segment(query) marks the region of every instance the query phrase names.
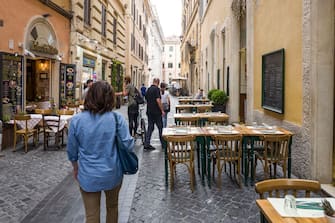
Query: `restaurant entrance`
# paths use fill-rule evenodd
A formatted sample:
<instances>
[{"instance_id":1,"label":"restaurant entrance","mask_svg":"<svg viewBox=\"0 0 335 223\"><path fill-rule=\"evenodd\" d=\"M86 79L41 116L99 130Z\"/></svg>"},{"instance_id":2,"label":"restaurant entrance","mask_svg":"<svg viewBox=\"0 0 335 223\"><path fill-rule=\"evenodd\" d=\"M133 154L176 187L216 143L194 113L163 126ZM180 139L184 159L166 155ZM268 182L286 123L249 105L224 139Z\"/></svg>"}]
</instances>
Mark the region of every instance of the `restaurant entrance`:
<instances>
[{"instance_id":1,"label":"restaurant entrance","mask_svg":"<svg viewBox=\"0 0 335 223\"><path fill-rule=\"evenodd\" d=\"M27 105L34 103L44 102L45 101L49 101L50 91L50 61L45 59L27 59L26 66L27 79L26 82L26 95Z\"/></svg>"}]
</instances>

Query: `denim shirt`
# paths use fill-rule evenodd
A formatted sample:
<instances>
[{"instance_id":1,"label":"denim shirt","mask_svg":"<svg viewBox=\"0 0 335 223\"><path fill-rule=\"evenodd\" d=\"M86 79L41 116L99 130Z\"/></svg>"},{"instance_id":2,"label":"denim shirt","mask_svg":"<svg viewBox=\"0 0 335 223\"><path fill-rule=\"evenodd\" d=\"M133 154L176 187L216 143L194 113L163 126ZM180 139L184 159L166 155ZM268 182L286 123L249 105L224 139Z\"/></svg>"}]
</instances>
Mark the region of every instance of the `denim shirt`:
<instances>
[{"instance_id":1,"label":"denim shirt","mask_svg":"<svg viewBox=\"0 0 335 223\"><path fill-rule=\"evenodd\" d=\"M107 112L101 115L98 114L94 115L87 111L83 111L72 118L69 129L67 148L68 159L72 162L78 161L78 180L81 188L87 192L94 192L113 189L113 188L121 183L123 176L117 151L115 139L116 129L116 125L114 116L112 112ZM129 132L128 124L122 115L115 112L118 120L118 134L125 148L129 150L134 150L134 141Z\"/></svg>"}]
</instances>

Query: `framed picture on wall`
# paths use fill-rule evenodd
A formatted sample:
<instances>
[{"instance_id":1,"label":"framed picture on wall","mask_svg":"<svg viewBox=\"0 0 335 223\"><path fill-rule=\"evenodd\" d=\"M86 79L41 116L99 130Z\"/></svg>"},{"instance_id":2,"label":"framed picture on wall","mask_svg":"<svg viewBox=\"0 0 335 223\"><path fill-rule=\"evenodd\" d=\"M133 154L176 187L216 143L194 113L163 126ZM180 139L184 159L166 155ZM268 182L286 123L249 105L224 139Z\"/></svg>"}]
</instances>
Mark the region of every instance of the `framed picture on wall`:
<instances>
[{"instance_id":1,"label":"framed picture on wall","mask_svg":"<svg viewBox=\"0 0 335 223\"><path fill-rule=\"evenodd\" d=\"M48 79L48 73L40 73L40 79Z\"/></svg>"},{"instance_id":2,"label":"framed picture on wall","mask_svg":"<svg viewBox=\"0 0 335 223\"><path fill-rule=\"evenodd\" d=\"M285 60L284 49L282 49L266 54L262 55L262 106L264 109L272 111L280 114L284 114L284 82Z\"/></svg>"}]
</instances>

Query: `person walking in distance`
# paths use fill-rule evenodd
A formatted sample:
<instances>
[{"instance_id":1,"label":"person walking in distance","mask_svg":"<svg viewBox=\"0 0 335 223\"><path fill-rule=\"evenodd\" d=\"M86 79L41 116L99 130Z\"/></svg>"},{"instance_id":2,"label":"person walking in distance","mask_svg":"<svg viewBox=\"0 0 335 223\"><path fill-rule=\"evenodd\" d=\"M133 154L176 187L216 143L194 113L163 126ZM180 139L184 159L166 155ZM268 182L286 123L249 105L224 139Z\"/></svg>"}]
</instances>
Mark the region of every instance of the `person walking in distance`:
<instances>
[{"instance_id":1,"label":"person walking in distance","mask_svg":"<svg viewBox=\"0 0 335 223\"><path fill-rule=\"evenodd\" d=\"M93 84L84 101L84 111L75 115L71 120L68 134L67 153L69 161L72 163L74 177L78 182L85 209L86 223L95 223L100 222L100 208L101 192L104 191L106 199L106 223L118 223L118 199L123 177L123 173L119 159L117 148L116 135L123 140L118 143L122 143L119 149L127 149L130 151L134 150L134 140L129 133L128 129L128 125L125 119L121 114L112 112L114 105L115 98L114 89L106 81L98 81Z\"/></svg>"},{"instance_id":2,"label":"person walking in distance","mask_svg":"<svg viewBox=\"0 0 335 223\"><path fill-rule=\"evenodd\" d=\"M85 98L89 89L90 89L93 84L93 80L92 79L88 79L86 82L86 89L85 87L82 99L85 100Z\"/></svg>"},{"instance_id":3,"label":"person walking in distance","mask_svg":"<svg viewBox=\"0 0 335 223\"><path fill-rule=\"evenodd\" d=\"M165 83L161 83L160 85L161 99L161 100L165 114L162 116L163 128L166 128L167 126L167 115L169 111L170 113L170 98L168 92L166 90L166 85Z\"/></svg>"},{"instance_id":4,"label":"person walking in distance","mask_svg":"<svg viewBox=\"0 0 335 223\"><path fill-rule=\"evenodd\" d=\"M138 126L139 107L135 99L134 99L136 92L136 90L133 84L131 84L131 80L130 76L126 76L124 79L123 88L123 94L124 96L128 96L128 112L129 130L130 134L134 137L136 133Z\"/></svg>"},{"instance_id":5,"label":"person walking in distance","mask_svg":"<svg viewBox=\"0 0 335 223\"><path fill-rule=\"evenodd\" d=\"M162 133L163 125L162 118L165 114L161 101L161 96L160 91L158 87L160 82L159 78L154 78L153 81L152 85L147 89L146 94L147 108L148 126L147 133L144 145L144 149L150 150L154 150L155 148L151 145L150 144L151 136L154 129L154 125L155 123L157 127L159 132L159 137L162 144Z\"/></svg>"},{"instance_id":6,"label":"person walking in distance","mask_svg":"<svg viewBox=\"0 0 335 223\"><path fill-rule=\"evenodd\" d=\"M140 90L141 90L142 97L144 98L146 93L146 88L143 82Z\"/></svg>"}]
</instances>

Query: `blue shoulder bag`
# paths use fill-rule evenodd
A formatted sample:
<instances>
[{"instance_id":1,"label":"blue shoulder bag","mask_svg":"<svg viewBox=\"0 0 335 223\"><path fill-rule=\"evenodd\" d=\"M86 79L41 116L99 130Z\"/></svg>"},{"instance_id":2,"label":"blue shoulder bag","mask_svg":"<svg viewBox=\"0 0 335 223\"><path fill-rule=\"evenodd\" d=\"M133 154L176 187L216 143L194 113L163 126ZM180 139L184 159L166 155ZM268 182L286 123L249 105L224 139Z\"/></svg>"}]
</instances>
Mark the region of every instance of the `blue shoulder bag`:
<instances>
[{"instance_id":1,"label":"blue shoulder bag","mask_svg":"<svg viewBox=\"0 0 335 223\"><path fill-rule=\"evenodd\" d=\"M116 126L116 133L115 140L117 145L117 149L121 165L123 172L123 174L128 175L136 174L138 170L138 160L137 156L133 151L129 151L126 148L122 149L123 145L121 142L121 140L118 135L118 122L117 115L113 112L114 118L115 116Z\"/></svg>"}]
</instances>

